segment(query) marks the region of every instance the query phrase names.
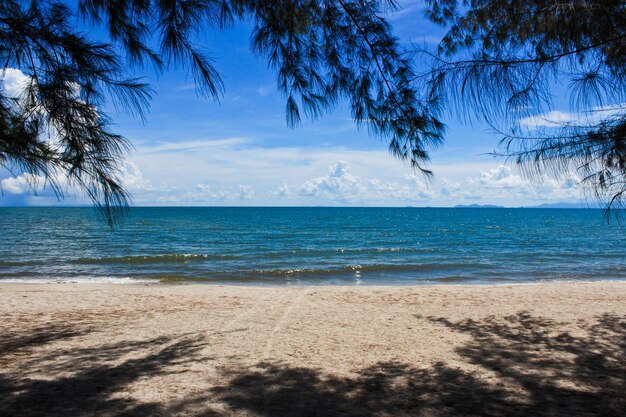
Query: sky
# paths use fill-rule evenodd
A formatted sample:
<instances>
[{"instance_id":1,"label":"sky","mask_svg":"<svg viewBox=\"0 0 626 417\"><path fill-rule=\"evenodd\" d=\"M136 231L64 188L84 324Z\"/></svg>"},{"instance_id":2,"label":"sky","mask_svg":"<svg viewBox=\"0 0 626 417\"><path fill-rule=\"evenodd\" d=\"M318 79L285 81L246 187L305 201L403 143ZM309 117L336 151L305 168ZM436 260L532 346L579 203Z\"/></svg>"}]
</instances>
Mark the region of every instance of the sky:
<instances>
[{"instance_id":1,"label":"sky","mask_svg":"<svg viewBox=\"0 0 626 417\"><path fill-rule=\"evenodd\" d=\"M250 24L240 23L229 29L208 35L205 42L225 83L224 97L218 102L197 96L192 77L182 68L172 68L161 74L141 71L156 93L145 121L112 112L117 132L125 136L134 148L122 164L120 179L132 196L132 204L140 206L451 206L461 204L493 204L507 206L530 206L545 203L582 201L576 177L528 181L513 166L487 154L497 149L500 138L480 123L464 124L450 116L443 119L447 125L446 141L440 148L430 151L433 180L427 180L404 163L391 156L384 141L355 126L345 105L316 121L305 121L294 129L288 128L285 118L285 100L277 91L275 74L262 59L253 55L249 49ZM33 190L26 176L0 169L0 206L86 204L88 200L70 189L60 201L41 180ZM435 48L444 31L424 18L422 1L400 1L401 9L388 15L400 40L408 46L412 43L429 48ZM5 89L17 87L23 75L17 70L9 70L4 76ZM545 114L522 122L529 125L544 123ZM555 110L554 117L560 119L569 117L567 112Z\"/></svg>"}]
</instances>

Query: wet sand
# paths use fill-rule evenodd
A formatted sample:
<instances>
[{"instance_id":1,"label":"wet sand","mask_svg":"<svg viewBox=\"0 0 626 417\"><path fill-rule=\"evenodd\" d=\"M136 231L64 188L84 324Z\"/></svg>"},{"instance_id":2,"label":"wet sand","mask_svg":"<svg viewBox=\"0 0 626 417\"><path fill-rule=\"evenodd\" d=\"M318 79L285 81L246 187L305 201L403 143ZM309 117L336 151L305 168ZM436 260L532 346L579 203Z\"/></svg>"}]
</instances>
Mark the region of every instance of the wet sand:
<instances>
[{"instance_id":1,"label":"wet sand","mask_svg":"<svg viewBox=\"0 0 626 417\"><path fill-rule=\"evenodd\" d=\"M446 416L451 415L524 416L623 416L626 409L626 282L598 282L487 286L339 287L290 288L194 285L0 284L0 416L360 416Z\"/></svg>"}]
</instances>

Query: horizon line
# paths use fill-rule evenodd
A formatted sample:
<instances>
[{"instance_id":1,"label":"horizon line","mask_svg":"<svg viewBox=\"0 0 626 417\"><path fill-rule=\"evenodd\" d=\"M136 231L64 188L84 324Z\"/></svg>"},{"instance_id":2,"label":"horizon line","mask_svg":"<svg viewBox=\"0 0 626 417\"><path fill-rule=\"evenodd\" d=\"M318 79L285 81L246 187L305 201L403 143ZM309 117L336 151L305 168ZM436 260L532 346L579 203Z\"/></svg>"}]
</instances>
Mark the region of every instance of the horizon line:
<instances>
[{"instance_id":1,"label":"horizon line","mask_svg":"<svg viewBox=\"0 0 626 417\"><path fill-rule=\"evenodd\" d=\"M542 204L531 206L506 206L487 204L478 204L446 206L411 206L407 205L403 206L343 206L321 205L293 205L289 206L269 205L129 205L127 209L138 208L314 208L363 209L379 209L383 208L390 209L407 209L411 208L418 209L430 209L434 208L449 209L547 209L580 209L603 210L605 207L593 206L583 206L585 205L574 206L575 203L542 203ZM77 204L75 205L0 205L0 209L5 208L92 208L98 210L97 206L85 204L83 205ZM559 204L570 204L573 206L563 207L558 207Z\"/></svg>"}]
</instances>

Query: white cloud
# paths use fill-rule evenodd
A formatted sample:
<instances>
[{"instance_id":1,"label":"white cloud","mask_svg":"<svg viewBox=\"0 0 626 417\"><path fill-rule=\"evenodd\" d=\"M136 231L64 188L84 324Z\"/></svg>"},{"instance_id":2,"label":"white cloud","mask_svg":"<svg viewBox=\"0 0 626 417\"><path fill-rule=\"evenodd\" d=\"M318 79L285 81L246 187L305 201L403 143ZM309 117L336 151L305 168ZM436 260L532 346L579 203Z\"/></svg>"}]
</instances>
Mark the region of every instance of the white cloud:
<instances>
[{"instance_id":1,"label":"white cloud","mask_svg":"<svg viewBox=\"0 0 626 417\"><path fill-rule=\"evenodd\" d=\"M50 186L50 180L41 175L35 175L28 173L23 173L15 177L10 177L0 180L0 189L6 193L16 195L27 195L56 196L55 192ZM144 178L138 167L133 162L127 162L120 168L119 177L121 183L128 191L133 192L152 190L154 189L150 180ZM53 179L59 190L65 193L73 191L70 186L66 177L58 175L54 175Z\"/></svg>"},{"instance_id":2,"label":"white cloud","mask_svg":"<svg viewBox=\"0 0 626 417\"><path fill-rule=\"evenodd\" d=\"M575 186L579 180L575 176L558 180L548 178L541 181L529 181L512 168L504 165L494 165L491 159L484 158L468 163L449 162L436 164L431 167L435 173L435 179L430 183L393 157L385 150L354 150L342 148L312 148L282 147L264 148L247 139L230 139L181 141L177 143L138 144L131 160L121 168L119 177L124 186L131 192L134 203L138 205L335 205L398 206L413 205L446 206L471 203L498 204L510 206L529 205L537 203L580 200L581 191ZM28 178L11 176L0 181L6 195L28 194ZM53 195L42 188L44 183L41 177L38 191L43 195Z\"/></svg>"},{"instance_id":3,"label":"white cloud","mask_svg":"<svg viewBox=\"0 0 626 417\"><path fill-rule=\"evenodd\" d=\"M65 177L54 176L54 181L58 188L55 190L50 185L50 179L40 175L35 175L28 173L23 173L17 176L11 176L0 180L0 205L24 205L31 206L60 204L62 197L62 202L66 204L78 204L87 202L87 200L76 197L69 185Z\"/></svg>"},{"instance_id":4,"label":"white cloud","mask_svg":"<svg viewBox=\"0 0 626 417\"><path fill-rule=\"evenodd\" d=\"M10 177L0 181L0 189L6 193L16 195L37 193L43 190L44 184L44 177L28 173L24 173L16 177Z\"/></svg>"},{"instance_id":5,"label":"white cloud","mask_svg":"<svg viewBox=\"0 0 626 417\"><path fill-rule=\"evenodd\" d=\"M220 190L213 194L213 199L221 200L226 201L235 201L240 200L245 201L254 199L255 192L252 187L244 185L238 185L238 186Z\"/></svg>"},{"instance_id":6,"label":"white cloud","mask_svg":"<svg viewBox=\"0 0 626 417\"><path fill-rule=\"evenodd\" d=\"M412 16L422 11L425 7L425 2L422 0L397 0L396 3L399 8L386 14L389 20L393 21L405 16Z\"/></svg>"},{"instance_id":7,"label":"white cloud","mask_svg":"<svg viewBox=\"0 0 626 417\"><path fill-rule=\"evenodd\" d=\"M479 184L483 186L487 186L493 189L520 189L524 187L526 183L521 176L513 173L513 169L509 166L502 165L480 173Z\"/></svg>"},{"instance_id":8,"label":"white cloud","mask_svg":"<svg viewBox=\"0 0 626 417\"><path fill-rule=\"evenodd\" d=\"M265 84L259 86L256 91L261 97L266 97L275 92L277 88L273 85L269 84Z\"/></svg>"},{"instance_id":9,"label":"white cloud","mask_svg":"<svg viewBox=\"0 0 626 417\"><path fill-rule=\"evenodd\" d=\"M503 165L483 170L474 175L461 180L441 178L431 186L427 186L420 178L414 175L407 175L401 180L386 181L378 178L364 178L352 174L346 162L340 161L331 167L327 175L308 180L296 189L298 194L317 201L354 204L361 203L366 205L428 203L434 205L452 205L469 200L484 203L514 204L549 201L576 200L580 198L580 191L576 186L580 179L573 177L568 177L558 180L547 178L540 181L532 181L523 177L509 166Z\"/></svg>"},{"instance_id":10,"label":"white cloud","mask_svg":"<svg viewBox=\"0 0 626 417\"><path fill-rule=\"evenodd\" d=\"M569 124L575 120L577 120L576 115L560 111L551 111L543 114L527 117L520 120L520 125L531 128L536 127L557 127L561 126L565 124Z\"/></svg>"},{"instance_id":11,"label":"white cloud","mask_svg":"<svg viewBox=\"0 0 626 417\"><path fill-rule=\"evenodd\" d=\"M572 125L586 125L596 123L602 119L623 114L626 110L626 104L615 104L615 105L596 107L584 112L576 113L566 112L558 110L554 110L549 112L524 118L519 121L520 125L529 128L549 127L551 128Z\"/></svg>"},{"instance_id":12,"label":"white cloud","mask_svg":"<svg viewBox=\"0 0 626 417\"><path fill-rule=\"evenodd\" d=\"M11 97L18 97L27 86L30 78L18 69L11 68L7 68L0 71L0 80L4 88L5 94Z\"/></svg>"},{"instance_id":13,"label":"white cloud","mask_svg":"<svg viewBox=\"0 0 626 417\"><path fill-rule=\"evenodd\" d=\"M368 181L367 186L367 191L371 200L385 200L401 202L427 201L434 196L433 189L428 187L423 181L414 176L407 176L404 183L395 181L389 182L385 182L375 178Z\"/></svg>"},{"instance_id":14,"label":"white cloud","mask_svg":"<svg viewBox=\"0 0 626 417\"><path fill-rule=\"evenodd\" d=\"M209 205L222 202L239 202L252 200L256 194L252 186L244 185L222 188L214 188L211 184L199 183L192 187L176 187L170 186L164 182L160 187L156 187L140 192L134 193L134 201L139 204L163 204L186 205Z\"/></svg>"},{"instance_id":15,"label":"white cloud","mask_svg":"<svg viewBox=\"0 0 626 417\"><path fill-rule=\"evenodd\" d=\"M286 183L283 183L274 194L275 195L278 197L286 197L290 195L291 193L291 191L289 187Z\"/></svg>"},{"instance_id":16,"label":"white cloud","mask_svg":"<svg viewBox=\"0 0 626 417\"><path fill-rule=\"evenodd\" d=\"M368 151L337 148L260 147L254 142L244 138L182 141L177 143L139 144L132 160L141 171L142 177L154 184L168 184L148 190L132 192L136 204L163 204L218 205L222 204L281 205L419 205L446 206L471 202L510 205L525 205L541 202L571 201L579 199L579 190L566 185L576 183L576 179L529 181L508 166L494 165L491 158L462 163L454 162L432 165L436 177L430 185L424 179L389 154L385 149Z\"/></svg>"},{"instance_id":17,"label":"white cloud","mask_svg":"<svg viewBox=\"0 0 626 417\"><path fill-rule=\"evenodd\" d=\"M342 203L384 204L421 201L425 201L433 195L426 185L418 180L416 176L406 175L401 179L405 181L393 181L389 182L376 178L364 179L351 173L347 161L339 161L330 167L327 175L319 177L306 181L296 189L298 195L317 200Z\"/></svg>"},{"instance_id":18,"label":"white cloud","mask_svg":"<svg viewBox=\"0 0 626 417\"><path fill-rule=\"evenodd\" d=\"M52 197L57 198L55 191L50 185L53 180L58 192L65 194L71 194L72 191L68 185L68 181L66 177L58 175L48 178L41 175L37 175L29 173L23 173L17 176L11 176L0 180L0 191L4 193L15 195L28 195L32 196L36 195L42 197Z\"/></svg>"},{"instance_id":19,"label":"white cloud","mask_svg":"<svg viewBox=\"0 0 626 417\"><path fill-rule=\"evenodd\" d=\"M242 198L251 204L311 204L311 199L301 195L298 189L305 183L325 175L329 165L335 164L338 159L354 161L359 174L380 170L388 175L397 174L401 179L406 172L401 163L388 156L385 151L358 151L339 148L307 148L283 147L263 148L245 138L182 141L151 144L146 142L137 144L132 161L153 184L166 183L171 187L175 187L179 204L184 204L187 199L202 204L196 195L199 191L197 184L210 185L211 193L205 192L203 198L219 203L218 199ZM153 192L133 193L135 202L145 204L172 204L166 192L159 193L159 186ZM332 193L329 188L326 193Z\"/></svg>"},{"instance_id":20,"label":"white cloud","mask_svg":"<svg viewBox=\"0 0 626 417\"><path fill-rule=\"evenodd\" d=\"M137 166L137 165L127 160L124 165L120 169L120 173L119 177L120 181L125 188L130 192L147 190L147 191L155 189L154 188L151 181L145 178L142 173Z\"/></svg>"},{"instance_id":21,"label":"white cloud","mask_svg":"<svg viewBox=\"0 0 626 417\"><path fill-rule=\"evenodd\" d=\"M450 199L460 199L480 201L486 203L498 203L516 201L528 203L539 202L574 201L582 197L581 191L578 186L580 179L573 176L568 176L561 179L547 178L532 180L526 178L519 174L511 166L501 165L496 167L482 171L477 175L468 177L463 180L442 180L440 190L441 196Z\"/></svg>"},{"instance_id":22,"label":"white cloud","mask_svg":"<svg viewBox=\"0 0 626 417\"><path fill-rule=\"evenodd\" d=\"M168 142L160 142L155 144L149 143L139 143L138 145L143 153L161 153L184 152L217 151L224 150L232 150L238 146L249 144L248 140L240 138L227 138L225 139L193 140L188 141Z\"/></svg>"},{"instance_id":23,"label":"white cloud","mask_svg":"<svg viewBox=\"0 0 626 417\"><path fill-rule=\"evenodd\" d=\"M297 189L297 193L302 196L319 198L326 200L343 201L348 202L361 197L365 189L360 178L349 173L346 161L339 161L333 166L329 167L330 171L328 175L321 177L315 178L304 183Z\"/></svg>"},{"instance_id":24,"label":"white cloud","mask_svg":"<svg viewBox=\"0 0 626 417\"><path fill-rule=\"evenodd\" d=\"M253 199L255 194L254 190L250 186L240 185L237 189L239 199L244 200L249 200Z\"/></svg>"}]
</instances>

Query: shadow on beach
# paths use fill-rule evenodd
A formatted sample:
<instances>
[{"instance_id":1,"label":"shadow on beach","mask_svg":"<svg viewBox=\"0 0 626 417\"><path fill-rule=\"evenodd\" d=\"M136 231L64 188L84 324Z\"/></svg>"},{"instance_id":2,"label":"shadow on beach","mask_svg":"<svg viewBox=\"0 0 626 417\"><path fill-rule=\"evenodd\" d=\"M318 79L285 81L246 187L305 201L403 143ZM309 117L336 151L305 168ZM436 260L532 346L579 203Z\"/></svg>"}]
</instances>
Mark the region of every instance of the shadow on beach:
<instances>
[{"instance_id":1,"label":"shadow on beach","mask_svg":"<svg viewBox=\"0 0 626 417\"><path fill-rule=\"evenodd\" d=\"M521 312L507 318L456 321L435 317L416 317L416 321L429 321L469 337L469 341L456 348L458 358L467 364L466 370L447 363L437 363L421 370L404 363L381 363L354 372L349 378L329 375L317 369L293 367L283 363L265 362L251 368L236 367L220 368L219 375L201 375L196 378L218 378L219 383L199 394L190 394L175 402L147 403L117 396L135 381L182 372L187 364L208 360L201 352L205 337L190 335L105 345L88 349L58 350L38 356L35 351L42 345L87 334L92 330L55 325L22 335L13 335L0 341L0 364L19 359L23 373L0 373L0 416L82 416L215 415L290 416L472 416L624 416L626 408L626 317L602 315L592 323L582 323L575 333L557 332L555 322ZM47 375L45 379L28 376L34 371Z\"/></svg>"},{"instance_id":2,"label":"shadow on beach","mask_svg":"<svg viewBox=\"0 0 626 417\"><path fill-rule=\"evenodd\" d=\"M171 339L162 337L138 342L126 341L122 343L106 344L94 348L62 349L40 355L35 354L36 349L46 343L62 341L89 334L93 329L58 324L31 330L28 334L8 336L0 345L0 365L11 360L21 360L19 374L11 377L0 372L0 416L126 416L147 416L157 414L164 410L163 404L134 402L125 398L115 398L115 394L124 392L128 385L142 378L149 378L174 372L175 367L200 358L195 353L202 348L202 337L186 337ZM150 349L149 355L123 360L124 356L132 356ZM49 375L46 379L30 377L33 373Z\"/></svg>"}]
</instances>

